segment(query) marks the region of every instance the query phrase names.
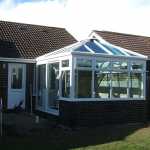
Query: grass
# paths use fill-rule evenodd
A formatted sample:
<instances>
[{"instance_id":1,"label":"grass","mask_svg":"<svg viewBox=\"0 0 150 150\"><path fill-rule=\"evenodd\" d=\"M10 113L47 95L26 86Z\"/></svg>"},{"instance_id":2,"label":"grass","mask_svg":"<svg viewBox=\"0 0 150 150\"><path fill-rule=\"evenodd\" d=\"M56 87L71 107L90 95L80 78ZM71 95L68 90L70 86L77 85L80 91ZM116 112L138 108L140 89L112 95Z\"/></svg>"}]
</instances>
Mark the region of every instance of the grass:
<instances>
[{"instance_id":1,"label":"grass","mask_svg":"<svg viewBox=\"0 0 150 150\"><path fill-rule=\"evenodd\" d=\"M71 130L72 129L66 129L58 127L49 128L32 131L35 134L28 136L15 136L3 137L3 139L0 139L2 142L2 144L0 144L1 149L5 150L6 149L24 150L26 149L30 150L31 149L41 150L45 149L54 150L150 150L150 126L145 126L141 124L130 124L126 125L114 125L104 126L96 128L83 128Z\"/></svg>"}]
</instances>

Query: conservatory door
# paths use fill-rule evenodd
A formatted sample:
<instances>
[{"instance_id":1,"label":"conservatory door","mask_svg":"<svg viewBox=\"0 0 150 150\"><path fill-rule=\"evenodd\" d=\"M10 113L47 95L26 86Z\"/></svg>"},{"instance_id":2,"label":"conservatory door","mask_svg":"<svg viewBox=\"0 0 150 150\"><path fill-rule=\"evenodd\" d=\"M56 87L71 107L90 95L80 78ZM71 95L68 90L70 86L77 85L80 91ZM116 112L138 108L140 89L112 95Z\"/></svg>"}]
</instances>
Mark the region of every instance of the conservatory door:
<instances>
[{"instance_id":1,"label":"conservatory door","mask_svg":"<svg viewBox=\"0 0 150 150\"><path fill-rule=\"evenodd\" d=\"M44 63L43 65L39 65L38 68L38 92L37 107L38 109L43 110L45 109L46 93L46 66Z\"/></svg>"},{"instance_id":2,"label":"conservatory door","mask_svg":"<svg viewBox=\"0 0 150 150\"><path fill-rule=\"evenodd\" d=\"M59 86L59 63L51 63L53 64L49 64L48 67L49 72L48 73L48 109L58 109L58 102Z\"/></svg>"},{"instance_id":3,"label":"conservatory door","mask_svg":"<svg viewBox=\"0 0 150 150\"><path fill-rule=\"evenodd\" d=\"M7 104L8 109L12 109L16 106L20 106L19 105L23 108L25 108L25 96L26 80L26 65L24 64L11 63L9 64L8 65L8 106Z\"/></svg>"}]
</instances>

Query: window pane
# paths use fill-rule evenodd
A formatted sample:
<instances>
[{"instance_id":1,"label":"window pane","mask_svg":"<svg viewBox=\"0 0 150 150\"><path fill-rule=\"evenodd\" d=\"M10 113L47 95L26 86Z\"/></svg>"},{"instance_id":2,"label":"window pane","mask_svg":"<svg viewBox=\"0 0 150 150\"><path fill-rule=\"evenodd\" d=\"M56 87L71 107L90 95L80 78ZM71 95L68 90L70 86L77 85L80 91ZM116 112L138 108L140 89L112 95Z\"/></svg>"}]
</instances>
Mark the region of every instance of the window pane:
<instances>
[{"instance_id":1,"label":"window pane","mask_svg":"<svg viewBox=\"0 0 150 150\"><path fill-rule=\"evenodd\" d=\"M61 80L62 78L62 97L70 97L70 71L62 71Z\"/></svg>"},{"instance_id":2,"label":"window pane","mask_svg":"<svg viewBox=\"0 0 150 150\"><path fill-rule=\"evenodd\" d=\"M127 94L128 80L128 74L126 73L112 73L112 97L117 98L127 98Z\"/></svg>"},{"instance_id":3,"label":"window pane","mask_svg":"<svg viewBox=\"0 0 150 150\"><path fill-rule=\"evenodd\" d=\"M92 67L92 60L84 59L77 59L77 60L76 64L77 62L76 66L79 67Z\"/></svg>"},{"instance_id":4,"label":"window pane","mask_svg":"<svg viewBox=\"0 0 150 150\"><path fill-rule=\"evenodd\" d=\"M114 45L103 44L101 43L104 47L115 55L126 55L124 53L119 50L120 49L113 46Z\"/></svg>"},{"instance_id":5,"label":"window pane","mask_svg":"<svg viewBox=\"0 0 150 150\"><path fill-rule=\"evenodd\" d=\"M89 49L88 51L86 47L82 45L82 46L79 47L74 50L75 51L81 52L85 52L88 53L86 52L90 53Z\"/></svg>"},{"instance_id":6,"label":"window pane","mask_svg":"<svg viewBox=\"0 0 150 150\"><path fill-rule=\"evenodd\" d=\"M127 62L112 62L112 69L115 70L127 70L128 66Z\"/></svg>"},{"instance_id":7,"label":"window pane","mask_svg":"<svg viewBox=\"0 0 150 150\"><path fill-rule=\"evenodd\" d=\"M59 83L59 63L55 63L47 65L49 66L48 79L48 106L51 108L58 108L58 103L57 98L58 100Z\"/></svg>"},{"instance_id":8,"label":"window pane","mask_svg":"<svg viewBox=\"0 0 150 150\"><path fill-rule=\"evenodd\" d=\"M132 62L131 65L131 70L142 70L144 67L144 63L140 62L136 61L138 62Z\"/></svg>"},{"instance_id":9,"label":"window pane","mask_svg":"<svg viewBox=\"0 0 150 150\"><path fill-rule=\"evenodd\" d=\"M23 73L22 67L16 66L12 68L12 71L11 76L12 74L11 79L11 88L14 89L21 89L22 87L22 71Z\"/></svg>"},{"instance_id":10,"label":"window pane","mask_svg":"<svg viewBox=\"0 0 150 150\"><path fill-rule=\"evenodd\" d=\"M75 75L75 96L78 98L91 98L92 94L92 88L91 90L92 84L91 85L92 81L92 71L76 70Z\"/></svg>"},{"instance_id":11,"label":"window pane","mask_svg":"<svg viewBox=\"0 0 150 150\"><path fill-rule=\"evenodd\" d=\"M62 63L62 67L69 67L69 60L63 60Z\"/></svg>"},{"instance_id":12,"label":"window pane","mask_svg":"<svg viewBox=\"0 0 150 150\"><path fill-rule=\"evenodd\" d=\"M110 62L106 61L98 61L97 59L96 64L96 68L102 70L110 70Z\"/></svg>"},{"instance_id":13,"label":"window pane","mask_svg":"<svg viewBox=\"0 0 150 150\"><path fill-rule=\"evenodd\" d=\"M44 103L46 93L45 88L46 90L46 65L45 64L43 65L39 65L38 68L38 106L42 106Z\"/></svg>"},{"instance_id":14,"label":"window pane","mask_svg":"<svg viewBox=\"0 0 150 150\"><path fill-rule=\"evenodd\" d=\"M96 53L102 53L107 54L107 52L105 51L95 43L91 41L89 42L87 42L86 45ZM94 40L93 39L93 41L94 41Z\"/></svg>"},{"instance_id":15,"label":"window pane","mask_svg":"<svg viewBox=\"0 0 150 150\"><path fill-rule=\"evenodd\" d=\"M143 85L142 74L140 73L131 73L130 76L130 82L131 86L130 91L130 97L133 98L142 98L143 96Z\"/></svg>"},{"instance_id":16,"label":"window pane","mask_svg":"<svg viewBox=\"0 0 150 150\"><path fill-rule=\"evenodd\" d=\"M109 86L110 80L110 73L102 73L100 74L99 72L95 72L95 78L94 76L95 84L95 97L98 98L109 98L110 96L110 84Z\"/></svg>"}]
</instances>

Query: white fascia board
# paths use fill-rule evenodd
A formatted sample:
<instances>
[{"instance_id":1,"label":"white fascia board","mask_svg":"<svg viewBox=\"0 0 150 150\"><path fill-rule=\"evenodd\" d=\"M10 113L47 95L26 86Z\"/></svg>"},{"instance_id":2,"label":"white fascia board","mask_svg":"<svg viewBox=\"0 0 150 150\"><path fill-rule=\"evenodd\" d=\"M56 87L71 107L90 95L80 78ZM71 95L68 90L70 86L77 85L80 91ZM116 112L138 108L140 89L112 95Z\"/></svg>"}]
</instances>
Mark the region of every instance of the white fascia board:
<instances>
[{"instance_id":1,"label":"white fascia board","mask_svg":"<svg viewBox=\"0 0 150 150\"><path fill-rule=\"evenodd\" d=\"M62 48L56 50L52 52L50 52L41 56L37 57L36 59L37 61L40 60L44 59L48 57L56 55L62 53L64 54L65 52L72 51L74 48L75 46L75 48L79 46L78 45L81 46L79 45L80 43L81 42L77 42L75 43Z\"/></svg>"},{"instance_id":2,"label":"white fascia board","mask_svg":"<svg viewBox=\"0 0 150 150\"><path fill-rule=\"evenodd\" d=\"M29 59L15 58L10 58L0 57L0 61L7 62L16 62L20 63L18 62L23 63L36 63L36 59Z\"/></svg>"},{"instance_id":3,"label":"white fascia board","mask_svg":"<svg viewBox=\"0 0 150 150\"><path fill-rule=\"evenodd\" d=\"M65 47L54 51L49 53L36 58L37 62L38 61L45 59L49 59L57 56L57 57L68 54L72 54L70 53L74 51L74 50L82 45L83 45L90 39L85 39L87 40L80 41Z\"/></svg>"},{"instance_id":4,"label":"white fascia board","mask_svg":"<svg viewBox=\"0 0 150 150\"><path fill-rule=\"evenodd\" d=\"M62 53L55 55L53 55L48 57L42 58L37 60L37 65L41 64L45 64L51 62L55 62L69 58L71 55L71 53L70 52L66 53L68 52L64 53Z\"/></svg>"},{"instance_id":5,"label":"white fascia board","mask_svg":"<svg viewBox=\"0 0 150 150\"><path fill-rule=\"evenodd\" d=\"M113 59L113 58L117 59L115 58L122 59L129 59L133 60L131 59L136 60L142 60L146 61L147 59L141 57L131 56L125 56L119 55L121 56L117 55L118 56L106 54L92 53L88 52L90 53L86 52L72 52L72 55L77 56L86 56L97 57L108 58Z\"/></svg>"},{"instance_id":6,"label":"white fascia board","mask_svg":"<svg viewBox=\"0 0 150 150\"><path fill-rule=\"evenodd\" d=\"M144 55L143 55L139 53L135 52L131 50L126 49L122 47L117 46L113 44L112 44L104 39L99 35L93 31L92 32L92 33L88 36L92 38L92 36L94 36L100 41L103 43L104 42L113 46L122 50L120 51L122 52L128 55L127 52L128 53L132 53L130 54L136 55L140 57L142 57L146 59L149 57ZM125 53L126 51L127 53ZM123 52L123 51L124 51L125 52ZM129 55L129 57L130 57L130 56Z\"/></svg>"}]
</instances>

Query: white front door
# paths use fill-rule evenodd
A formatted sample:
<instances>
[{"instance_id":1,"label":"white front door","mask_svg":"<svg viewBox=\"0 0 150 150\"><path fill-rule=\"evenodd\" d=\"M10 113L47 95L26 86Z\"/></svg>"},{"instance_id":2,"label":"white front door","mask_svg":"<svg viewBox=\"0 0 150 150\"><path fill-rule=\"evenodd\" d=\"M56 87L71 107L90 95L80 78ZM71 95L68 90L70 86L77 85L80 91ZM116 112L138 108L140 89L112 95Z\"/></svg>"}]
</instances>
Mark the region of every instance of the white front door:
<instances>
[{"instance_id":1,"label":"white front door","mask_svg":"<svg viewBox=\"0 0 150 150\"><path fill-rule=\"evenodd\" d=\"M8 66L8 102L7 107L8 109L12 109L16 106L17 106L22 103L22 108L25 108L25 97L26 81L26 66L25 64L9 63Z\"/></svg>"}]
</instances>

